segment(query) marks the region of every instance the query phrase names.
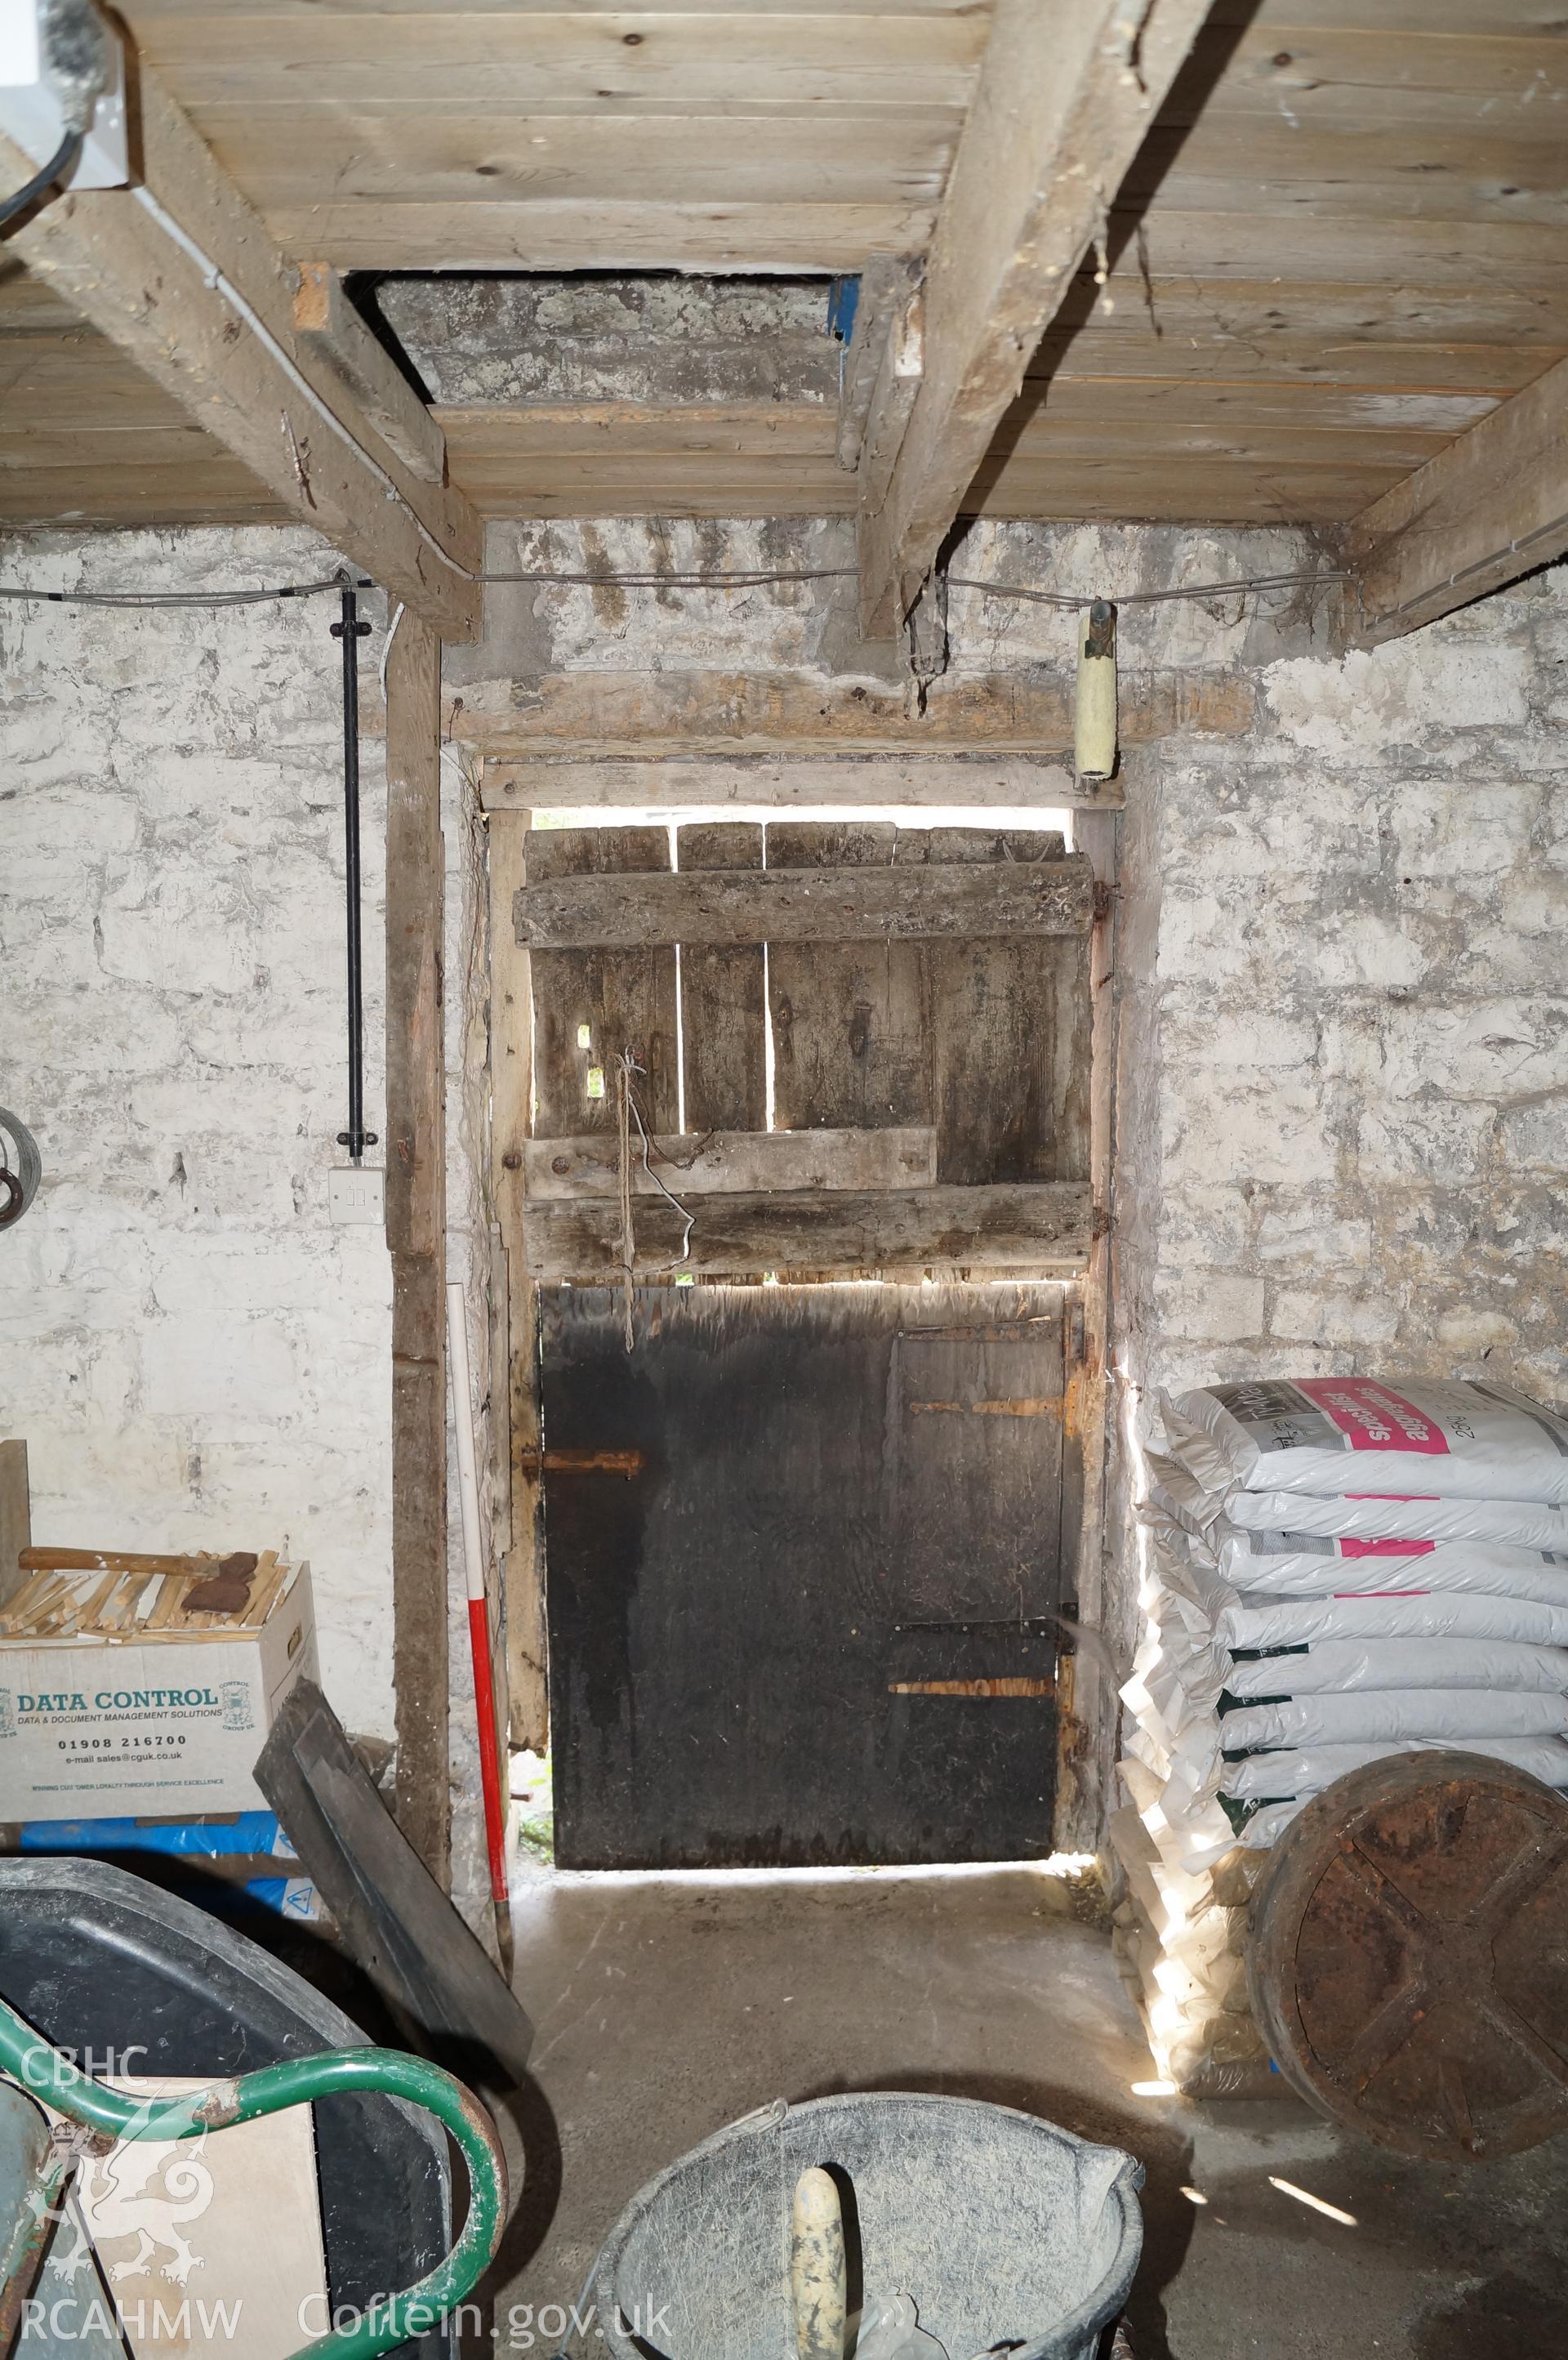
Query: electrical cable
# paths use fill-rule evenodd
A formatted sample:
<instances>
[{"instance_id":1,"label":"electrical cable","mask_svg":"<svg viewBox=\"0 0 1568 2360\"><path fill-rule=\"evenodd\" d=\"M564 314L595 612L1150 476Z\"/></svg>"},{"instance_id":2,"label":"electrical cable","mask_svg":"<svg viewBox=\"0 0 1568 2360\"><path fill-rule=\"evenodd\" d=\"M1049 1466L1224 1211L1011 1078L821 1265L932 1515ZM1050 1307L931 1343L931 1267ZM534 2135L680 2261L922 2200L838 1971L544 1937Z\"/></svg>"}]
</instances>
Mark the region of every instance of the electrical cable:
<instances>
[{"instance_id":1,"label":"electrical cable","mask_svg":"<svg viewBox=\"0 0 1568 2360\"><path fill-rule=\"evenodd\" d=\"M5 224L27 210L37 200L53 188L74 169L83 145L83 134L79 130L68 129L53 157L20 189L0 202L0 226Z\"/></svg>"},{"instance_id":2,"label":"electrical cable","mask_svg":"<svg viewBox=\"0 0 1568 2360\"><path fill-rule=\"evenodd\" d=\"M574 572L539 570L513 573L483 573L474 578L486 585L540 583L550 585L650 588L682 587L705 588L740 588L779 583L858 578L858 567L807 569L745 569L721 573Z\"/></svg>"},{"instance_id":3,"label":"electrical cable","mask_svg":"<svg viewBox=\"0 0 1568 2360\"><path fill-rule=\"evenodd\" d=\"M522 585L724 591L777 584L855 578L858 568L761 569L717 574L675 574L549 571L480 574L473 578L485 585ZM0 599L117 607L226 607L342 592L345 576L341 573L325 580L249 590L148 593L43 590L26 586L0 585ZM1117 606L1265 594L1299 587L1311 588L1354 578L1347 568L1327 567L1314 571L1200 583L1160 590L1106 593ZM1057 592L975 577L948 576L950 587L975 590L988 596L1040 604L1063 611L1077 611L1091 603L1091 594ZM352 585L361 590L376 586L363 575Z\"/></svg>"},{"instance_id":4,"label":"electrical cable","mask_svg":"<svg viewBox=\"0 0 1568 2360\"><path fill-rule=\"evenodd\" d=\"M1280 574L1230 581L1181 585L1161 590L1111 593L1109 602L1116 606L1175 602L1245 594L1258 594L1353 578L1347 568L1323 568L1312 573ZM1079 610L1091 602L1083 595L1034 589L1017 585L948 574L948 586L975 590L988 595L1015 598L1067 611Z\"/></svg>"},{"instance_id":5,"label":"electrical cable","mask_svg":"<svg viewBox=\"0 0 1568 2360\"><path fill-rule=\"evenodd\" d=\"M0 585L0 599L107 607L148 608L229 607L343 592L346 579L341 573L332 577L309 583L245 590L154 593L49 590L23 586ZM352 585L359 589L375 588L373 582L362 576Z\"/></svg>"}]
</instances>

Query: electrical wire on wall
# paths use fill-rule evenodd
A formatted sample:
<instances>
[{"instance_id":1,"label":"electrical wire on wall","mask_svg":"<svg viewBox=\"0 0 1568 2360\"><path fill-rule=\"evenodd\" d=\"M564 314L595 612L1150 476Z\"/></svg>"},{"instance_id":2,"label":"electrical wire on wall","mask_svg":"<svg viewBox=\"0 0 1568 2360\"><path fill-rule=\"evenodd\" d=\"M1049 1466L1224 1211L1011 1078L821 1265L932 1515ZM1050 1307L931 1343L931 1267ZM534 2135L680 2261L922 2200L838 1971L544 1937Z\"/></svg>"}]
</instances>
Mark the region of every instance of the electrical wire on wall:
<instances>
[{"instance_id":1,"label":"electrical wire on wall","mask_svg":"<svg viewBox=\"0 0 1568 2360\"><path fill-rule=\"evenodd\" d=\"M949 587L972 590L993 598L1044 605L1063 611L1078 611L1098 596L1118 606L1225 599L1323 587L1354 578L1347 568L1326 566L1309 571L1245 576L1150 590L1056 591L1018 584L958 575L946 576ZM485 573L474 577L485 585L605 587L662 591L680 589L724 593L777 585L859 578L857 567L842 567L696 573L536 570ZM0 600L117 607L229 607L342 593L345 580L342 573L320 581L225 591L139 593L52 589L0 585ZM362 574L353 585L361 590L376 586Z\"/></svg>"}]
</instances>

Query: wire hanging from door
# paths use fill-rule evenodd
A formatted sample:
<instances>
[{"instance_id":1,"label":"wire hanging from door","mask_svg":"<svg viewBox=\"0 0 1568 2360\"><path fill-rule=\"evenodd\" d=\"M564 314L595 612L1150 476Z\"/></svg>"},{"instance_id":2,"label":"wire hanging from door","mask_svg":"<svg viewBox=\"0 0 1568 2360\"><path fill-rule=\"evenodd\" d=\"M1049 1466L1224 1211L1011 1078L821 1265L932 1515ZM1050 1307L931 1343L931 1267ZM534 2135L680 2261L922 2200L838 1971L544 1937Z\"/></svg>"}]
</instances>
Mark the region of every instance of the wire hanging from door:
<instances>
[{"instance_id":1,"label":"wire hanging from door","mask_svg":"<svg viewBox=\"0 0 1568 2360\"><path fill-rule=\"evenodd\" d=\"M644 1173L684 1223L681 1252L660 1266L661 1270L677 1269L689 1259L694 1217L652 1167L652 1142L637 1100L633 1076L646 1073L629 1048L623 1048L616 1068L617 1157L625 1343L628 1354L635 1349L634 1302L636 1244L632 1179L631 1124L636 1121Z\"/></svg>"}]
</instances>

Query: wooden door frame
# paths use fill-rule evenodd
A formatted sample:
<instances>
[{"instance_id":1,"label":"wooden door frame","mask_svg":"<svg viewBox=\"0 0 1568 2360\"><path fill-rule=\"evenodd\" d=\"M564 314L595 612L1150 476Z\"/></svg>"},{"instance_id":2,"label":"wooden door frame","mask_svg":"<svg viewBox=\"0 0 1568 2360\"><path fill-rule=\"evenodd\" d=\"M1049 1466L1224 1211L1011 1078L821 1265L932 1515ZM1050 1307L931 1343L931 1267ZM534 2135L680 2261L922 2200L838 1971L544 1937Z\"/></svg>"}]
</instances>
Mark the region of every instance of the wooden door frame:
<instances>
[{"instance_id":1,"label":"wooden door frame","mask_svg":"<svg viewBox=\"0 0 1568 2360\"><path fill-rule=\"evenodd\" d=\"M524 1175L532 1093L529 954L515 939L512 897L527 880L525 845L534 806L552 808L555 764L538 764L539 794L525 802L527 765L511 753L504 763L504 785L481 794L488 823L491 964L491 1187L507 1265L511 1377L507 1391L511 1508L506 1591L512 1744L542 1752L548 1740L547 1650L537 1371L538 1300L524 1254ZM1063 1474L1063 1535L1075 1524L1076 1618L1093 1633L1103 1627L1105 1599L1107 1357L1111 1333L1115 1051L1114 914L1118 838L1117 814L1090 795L1058 795L1054 774L1051 808L1076 807L1074 836L1101 886L1091 942L1091 1178L1099 1218L1083 1279L1067 1281L1070 1330L1074 1305L1082 1313L1083 1349L1067 1350ZM1063 1852L1094 1852L1102 1841L1114 1760L1116 1684L1093 1644L1064 1650L1060 1669L1056 1845ZM648 759L605 763L602 808L608 822L620 811L693 807L691 761ZM905 763L889 762L887 803L910 808L975 796L962 748L921 763L919 794L909 794ZM801 795L773 762L745 781L746 801L786 812L798 809ZM866 804L877 804L880 768L859 758L844 764ZM812 761L814 789L826 765Z\"/></svg>"}]
</instances>

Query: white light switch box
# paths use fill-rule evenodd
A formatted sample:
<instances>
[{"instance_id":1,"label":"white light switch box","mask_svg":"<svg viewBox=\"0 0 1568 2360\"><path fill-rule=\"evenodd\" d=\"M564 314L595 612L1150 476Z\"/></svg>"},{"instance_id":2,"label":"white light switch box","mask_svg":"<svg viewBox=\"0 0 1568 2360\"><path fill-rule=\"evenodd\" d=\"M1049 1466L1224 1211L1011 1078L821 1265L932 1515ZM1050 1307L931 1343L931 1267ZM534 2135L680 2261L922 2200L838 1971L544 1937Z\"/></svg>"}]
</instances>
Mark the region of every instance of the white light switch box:
<instances>
[{"instance_id":1,"label":"white light switch box","mask_svg":"<svg viewBox=\"0 0 1568 2360\"><path fill-rule=\"evenodd\" d=\"M385 1217L384 1171L376 1167L334 1167L329 1170L329 1207L333 1223L383 1225Z\"/></svg>"},{"instance_id":2,"label":"white light switch box","mask_svg":"<svg viewBox=\"0 0 1568 2360\"><path fill-rule=\"evenodd\" d=\"M49 75L49 52L38 0L0 0L0 128L38 166L49 159L60 147L65 126L60 101ZM129 180L124 49L117 29L109 26L110 71L107 83L94 102L82 151L64 185L73 190L125 186Z\"/></svg>"}]
</instances>

